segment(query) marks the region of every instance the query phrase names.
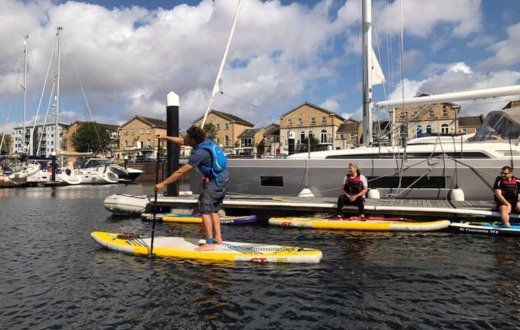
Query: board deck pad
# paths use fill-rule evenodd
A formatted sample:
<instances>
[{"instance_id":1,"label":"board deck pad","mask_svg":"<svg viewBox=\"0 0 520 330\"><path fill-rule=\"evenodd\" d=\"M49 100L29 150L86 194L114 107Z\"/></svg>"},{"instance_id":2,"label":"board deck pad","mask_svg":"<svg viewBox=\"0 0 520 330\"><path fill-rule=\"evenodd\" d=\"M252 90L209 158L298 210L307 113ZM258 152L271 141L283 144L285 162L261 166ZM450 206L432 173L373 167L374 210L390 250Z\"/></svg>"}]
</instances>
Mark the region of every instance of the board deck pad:
<instances>
[{"instance_id":1,"label":"board deck pad","mask_svg":"<svg viewBox=\"0 0 520 330\"><path fill-rule=\"evenodd\" d=\"M214 250L206 251L198 251L194 250L199 246L199 238L189 238L160 236L154 238L154 242L153 255L158 257L188 259L194 259L216 261L238 261L261 262L284 263L319 263L322 257L322 252L317 249L279 245L232 242L225 241L220 244L216 244ZM142 238L135 235L130 235L122 233L113 233L96 231L91 233L91 237L98 243L106 248L130 254L146 256L150 254L151 238Z\"/></svg>"}]
</instances>

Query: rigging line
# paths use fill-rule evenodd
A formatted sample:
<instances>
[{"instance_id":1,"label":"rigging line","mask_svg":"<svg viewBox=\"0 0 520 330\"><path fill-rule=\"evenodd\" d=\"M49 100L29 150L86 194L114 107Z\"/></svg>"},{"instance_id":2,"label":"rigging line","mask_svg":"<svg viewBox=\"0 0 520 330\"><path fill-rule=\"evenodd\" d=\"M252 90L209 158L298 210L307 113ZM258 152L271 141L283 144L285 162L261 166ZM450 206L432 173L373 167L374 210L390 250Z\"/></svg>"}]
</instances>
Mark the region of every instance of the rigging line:
<instances>
[{"instance_id":1,"label":"rigging line","mask_svg":"<svg viewBox=\"0 0 520 330\"><path fill-rule=\"evenodd\" d=\"M41 127L46 127L47 123L48 116L52 105L52 95L54 94L54 90L56 85L56 81L54 81L52 86L50 95L47 107L46 113L44 119L43 126ZM41 145L42 140L44 135L43 132L42 132L39 137L39 139L37 149L37 156L40 151Z\"/></svg>"},{"instance_id":2,"label":"rigging line","mask_svg":"<svg viewBox=\"0 0 520 330\"><path fill-rule=\"evenodd\" d=\"M231 41L234 33L239 14L242 6L243 0L239 0L236 12L228 39L223 56L216 78L210 98L202 121L200 127L203 128L205 123L212 104L216 93L220 90L219 83L220 79L226 60Z\"/></svg>"},{"instance_id":3,"label":"rigging line","mask_svg":"<svg viewBox=\"0 0 520 330\"><path fill-rule=\"evenodd\" d=\"M75 72L78 79L83 96L92 121L93 123L94 121L94 128L96 135L98 139L98 143L99 145L101 144L101 140L97 127L96 123L93 118L92 112L86 96L86 94L83 87L82 81L76 68L74 63L73 66L74 72Z\"/></svg>"},{"instance_id":4,"label":"rigging line","mask_svg":"<svg viewBox=\"0 0 520 330\"><path fill-rule=\"evenodd\" d=\"M37 108L33 124L33 130L35 129L37 122L40 110L43 100L44 95L48 80L49 80L50 72L55 52L57 45L57 38L56 36L54 45L52 48L51 54L44 81ZM54 82L52 89L50 99L52 99L52 96L54 92ZM49 108L48 106L47 110L47 112Z\"/></svg>"},{"instance_id":5,"label":"rigging line","mask_svg":"<svg viewBox=\"0 0 520 330\"><path fill-rule=\"evenodd\" d=\"M253 107L259 110L264 110L264 108L262 108L256 105L239 98L228 93L224 93L224 91L219 91L220 94L223 95L230 97L240 102L244 103Z\"/></svg>"}]
</instances>

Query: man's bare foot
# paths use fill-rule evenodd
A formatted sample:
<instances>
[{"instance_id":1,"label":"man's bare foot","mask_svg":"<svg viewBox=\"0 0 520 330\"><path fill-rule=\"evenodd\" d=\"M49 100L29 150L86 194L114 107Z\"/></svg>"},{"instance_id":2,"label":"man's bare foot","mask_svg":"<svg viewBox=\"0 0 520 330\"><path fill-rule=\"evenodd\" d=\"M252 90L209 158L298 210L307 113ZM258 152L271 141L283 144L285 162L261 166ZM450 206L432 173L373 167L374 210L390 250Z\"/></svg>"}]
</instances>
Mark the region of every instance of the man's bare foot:
<instances>
[{"instance_id":1,"label":"man's bare foot","mask_svg":"<svg viewBox=\"0 0 520 330\"><path fill-rule=\"evenodd\" d=\"M211 251L215 249L215 244L205 244L200 246L196 248L195 247L195 251Z\"/></svg>"},{"instance_id":2,"label":"man's bare foot","mask_svg":"<svg viewBox=\"0 0 520 330\"><path fill-rule=\"evenodd\" d=\"M503 226L507 228L510 228L511 226L509 222L503 222Z\"/></svg>"}]
</instances>

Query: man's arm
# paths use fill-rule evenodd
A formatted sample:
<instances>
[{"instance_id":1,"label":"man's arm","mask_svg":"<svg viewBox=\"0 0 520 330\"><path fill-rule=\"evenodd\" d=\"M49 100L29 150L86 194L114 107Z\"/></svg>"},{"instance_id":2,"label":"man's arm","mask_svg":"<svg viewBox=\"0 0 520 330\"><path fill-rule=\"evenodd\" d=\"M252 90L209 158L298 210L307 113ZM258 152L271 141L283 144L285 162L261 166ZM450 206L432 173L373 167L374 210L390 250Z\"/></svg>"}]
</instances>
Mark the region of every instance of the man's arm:
<instances>
[{"instance_id":1,"label":"man's arm","mask_svg":"<svg viewBox=\"0 0 520 330\"><path fill-rule=\"evenodd\" d=\"M156 190L154 191L158 191L162 189L168 185L176 181L186 174L193 168L190 164L185 164L167 178L161 182L155 185L154 189Z\"/></svg>"},{"instance_id":2,"label":"man's arm","mask_svg":"<svg viewBox=\"0 0 520 330\"><path fill-rule=\"evenodd\" d=\"M495 196L498 201L502 204L507 205L509 205L509 203L504 197L501 189L495 189Z\"/></svg>"},{"instance_id":3,"label":"man's arm","mask_svg":"<svg viewBox=\"0 0 520 330\"><path fill-rule=\"evenodd\" d=\"M184 145L185 143L185 142L184 138L180 137L172 136L162 135L158 135L157 138L159 139L163 139L168 141L173 142L179 145Z\"/></svg>"}]
</instances>

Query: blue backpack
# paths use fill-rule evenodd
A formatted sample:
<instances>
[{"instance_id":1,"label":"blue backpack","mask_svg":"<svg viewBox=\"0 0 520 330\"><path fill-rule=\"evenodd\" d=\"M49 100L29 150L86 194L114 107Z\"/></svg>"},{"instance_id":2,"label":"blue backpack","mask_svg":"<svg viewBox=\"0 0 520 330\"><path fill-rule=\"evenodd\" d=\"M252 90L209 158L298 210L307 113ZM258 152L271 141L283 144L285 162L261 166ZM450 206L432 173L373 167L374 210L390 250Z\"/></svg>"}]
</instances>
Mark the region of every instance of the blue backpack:
<instances>
[{"instance_id":1,"label":"blue backpack","mask_svg":"<svg viewBox=\"0 0 520 330\"><path fill-rule=\"evenodd\" d=\"M201 149L205 149L210 153L212 160L212 167L204 166L200 167L201 172L206 176L208 176L216 178L218 174L225 170L227 167L227 157L223 150L210 139L206 138L204 141L195 147L195 150Z\"/></svg>"}]
</instances>

